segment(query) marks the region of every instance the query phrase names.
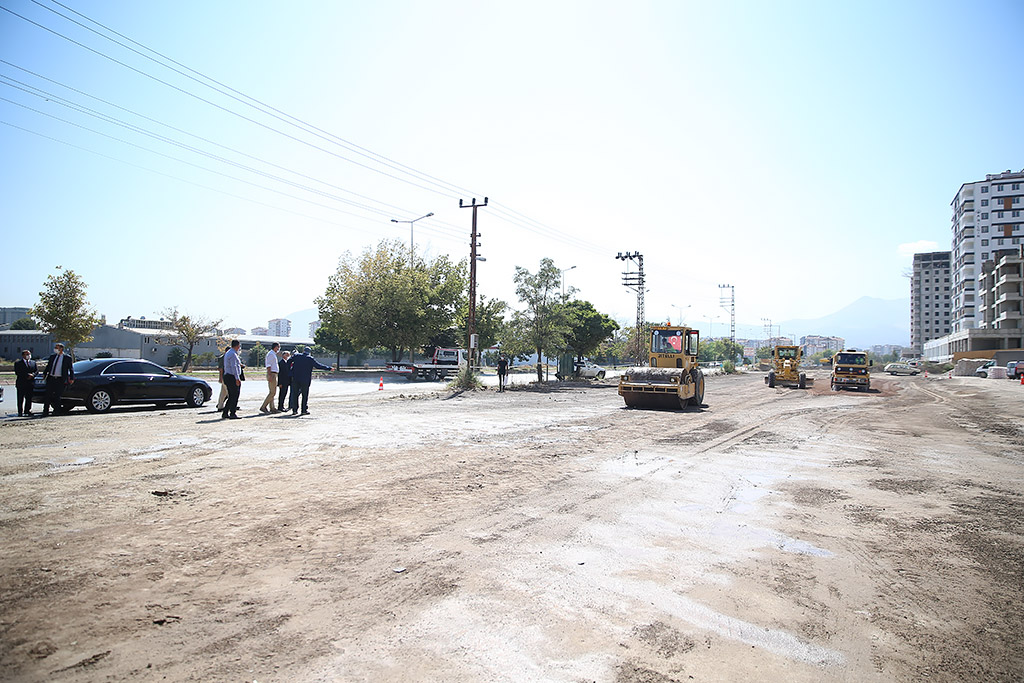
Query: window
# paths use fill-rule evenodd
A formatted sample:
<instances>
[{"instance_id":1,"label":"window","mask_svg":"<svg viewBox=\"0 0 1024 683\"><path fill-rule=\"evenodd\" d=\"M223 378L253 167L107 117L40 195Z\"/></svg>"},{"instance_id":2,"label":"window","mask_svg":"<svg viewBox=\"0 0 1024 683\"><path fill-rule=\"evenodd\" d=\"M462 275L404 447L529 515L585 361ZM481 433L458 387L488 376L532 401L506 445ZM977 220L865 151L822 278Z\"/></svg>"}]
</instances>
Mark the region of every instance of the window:
<instances>
[{"instance_id":1,"label":"window","mask_svg":"<svg viewBox=\"0 0 1024 683\"><path fill-rule=\"evenodd\" d=\"M988 186L982 186L981 191L981 193L988 193Z\"/></svg>"},{"instance_id":2,"label":"window","mask_svg":"<svg viewBox=\"0 0 1024 683\"><path fill-rule=\"evenodd\" d=\"M1010 217L1020 217L1020 211L1018 210L1016 210L1012 212L1012 216Z\"/></svg>"},{"instance_id":3,"label":"window","mask_svg":"<svg viewBox=\"0 0 1024 683\"><path fill-rule=\"evenodd\" d=\"M984 246L988 246L989 242L987 239L982 239L981 241L981 245Z\"/></svg>"},{"instance_id":4,"label":"window","mask_svg":"<svg viewBox=\"0 0 1024 683\"><path fill-rule=\"evenodd\" d=\"M988 206L988 201L987 199L983 199L982 201L981 199L981 206Z\"/></svg>"},{"instance_id":5,"label":"window","mask_svg":"<svg viewBox=\"0 0 1024 683\"><path fill-rule=\"evenodd\" d=\"M1016 238L1016 237L1012 239L1012 244L1016 245L1020 243L1020 238Z\"/></svg>"},{"instance_id":6,"label":"window","mask_svg":"<svg viewBox=\"0 0 1024 683\"><path fill-rule=\"evenodd\" d=\"M983 253L982 255L982 259L985 260L989 259L988 258L988 253Z\"/></svg>"},{"instance_id":7,"label":"window","mask_svg":"<svg viewBox=\"0 0 1024 683\"><path fill-rule=\"evenodd\" d=\"M1002 218L1004 217L1004 213L1003 211L999 211L995 213L995 218Z\"/></svg>"},{"instance_id":8,"label":"window","mask_svg":"<svg viewBox=\"0 0 1024 683\"><path fill-rule=\"evenodd\" d=\"M997 190L998 192L1002 192L1004 190L1004 186L1003 184L999 184L998 186L997 184Z\"/></svg>"},{"instance_id":9,"label":"window","mask_svg":"<svg viewBox=\"0 0 1024 683\"><path fill-rule=\"evenodd\" d=\"M1012 184L1012 190L1019 190L1020 188L1020 183L1016 183Z\"/></svg>"},{"instance_id":10,"label":"window","mask_svg":"<svg viewBox=\"0 0 1024 683\"><path fill-rule=\"evenodd\" d=\"M987 220L989 216L987 212L982 212L981 217L983 220Z\"/></svg>"},{"instance_id":11,"label":"window","mask_svg":"<svg viewBox=\"0 0 1024 683\"><path fill-rule=\"evenodd\" d=\"M982 226L981 231L983 233L988 233L989 231L989 230L988 226Z\"/></svg>"}]
</instances>

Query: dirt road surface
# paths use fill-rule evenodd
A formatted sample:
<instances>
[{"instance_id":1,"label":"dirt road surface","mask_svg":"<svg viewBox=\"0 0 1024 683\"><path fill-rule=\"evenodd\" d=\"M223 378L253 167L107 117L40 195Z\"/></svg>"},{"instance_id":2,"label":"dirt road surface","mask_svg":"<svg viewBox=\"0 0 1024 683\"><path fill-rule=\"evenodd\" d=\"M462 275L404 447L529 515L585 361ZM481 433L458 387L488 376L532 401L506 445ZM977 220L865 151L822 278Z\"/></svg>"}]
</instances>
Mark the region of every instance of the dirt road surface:
<instances>
[{"instance_id":1,"label":"dirt road surface","mask_svg":"<svg viewBox=\"0 0 1024 683\"><path fill-rule=\"evenodd\" d=\"M670 413L625 409L612 384L457 395L389 385L388 391L353 395L314 385L309 417L257 415L258 398L244 401L244 420L220 421L213 408L115 409L111 414L0 420L0 679L8 681L616 681L1011 681L1024 679L1024 469L1024 386L992 380L907 377L875 380L872 394L832 393L820 377L814 390L768 389L757 375L709 378L704 409Z\"/></svg>"}]
</instances>

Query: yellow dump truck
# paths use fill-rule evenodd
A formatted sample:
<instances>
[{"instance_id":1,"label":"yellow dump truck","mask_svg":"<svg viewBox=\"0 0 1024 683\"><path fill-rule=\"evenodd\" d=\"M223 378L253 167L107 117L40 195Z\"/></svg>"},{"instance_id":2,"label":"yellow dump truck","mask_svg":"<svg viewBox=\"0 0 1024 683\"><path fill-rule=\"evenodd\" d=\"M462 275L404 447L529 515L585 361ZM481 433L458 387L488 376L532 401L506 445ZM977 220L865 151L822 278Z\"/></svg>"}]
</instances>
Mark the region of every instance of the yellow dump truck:
<instances>
[{"instance_id":1,"label":"yellow dump truck","mask_svg":"<svg viewBox=\"0 0 1024 683\"><path fill-rule=\"evenodd\" d=\"M868 359L866 352L850 349L838 351L832 358L831 390L836 391L842 388L855 388L867 392L870 388L870 368L874 363Z\"/></svg>"},{"instance_id":2,"label":"yellow dump truck","mask_svg":"<svg viewBox=\"0 0 1024 683\"><path fill-rule=\"evenodd\" d=\"M800 371L801 354L801 347L793 345L777 345L774 349L770 368L763 381L770 387L780 386L797 387L804 390L813 380L808 379L805 372Z\"/></svg>"},{"instance_id":3,"label":"yellow dump truck","mask_svg":"<svg viewBox=\"0 0 1024 683\"><path fill-rule=\"evenodd\" d=\"M619 377L618 392L628 407L667 409L676 409L688 406L701 406L704 398L705 380L697 362L699 332L690 327L666 326L651 326L647 367L631 368L623 372Z\"/></svg>"}]
</instances>

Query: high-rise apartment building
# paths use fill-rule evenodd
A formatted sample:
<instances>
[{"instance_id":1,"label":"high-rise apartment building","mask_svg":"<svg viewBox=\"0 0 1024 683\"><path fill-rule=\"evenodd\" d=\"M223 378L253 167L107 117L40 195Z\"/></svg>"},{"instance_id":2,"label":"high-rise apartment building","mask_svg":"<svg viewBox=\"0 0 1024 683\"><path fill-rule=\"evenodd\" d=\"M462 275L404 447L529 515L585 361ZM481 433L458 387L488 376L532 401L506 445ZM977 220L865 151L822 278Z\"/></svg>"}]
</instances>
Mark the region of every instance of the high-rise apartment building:
<instances>
[{"instance_id":1,"label":"high-rise apartment building","mask_svg":"<svg viewBox=\"0 0 1024 683\"><path fill-rule=\"evenodd\" d=\"M918 356L923 352L924 342L946 335L951 331L951 294L952 288L951 261L951 252L918 253L914 255L911 279L911 352Z\"/></svg>"},{"instance_id":2,"label":"high-rise apartment building","mask_svg":"<svg viewBox=\"0 0 1024 683\"><path fill-rule=\"evenodd\" d=\"M315 338L315 334L318 329L322 326L322 321L318 319L313 321L309 323L309 338Z\"/></svg>"},{"instance_id":3,"label":"high-rise apartment building","mask_svg":"<svg viewBox=\"0 0 1024 683\"><path fill-rule=\"evenodd\" d=\"M286 337L290 337L291 333L291 321L287 319L273 319L268 322L268 328L270 336Z\"/></svg>"},{"instance_id":4,"label":"high-rise apartment building","mask_svg":"<svg viewBox=\"0 0 1024 683\"><path fill-rule=\"evenodd\" d=\"M845 339L840 337L830 336L808 335L800 338L800 344L803 349L803 355L809 356L822 351L838 351L845 348Z\"/></svg>"},{"instance_id":5,"label":"high-rise apartment building","mask_svg":"<svg viewBox=\"0 0 1024 683\"><path fill-rule=\"evenodd\" d=\"M951 293L951 330L955 332L974 328L976 324L976 281L980 274L979 264L990 259L992 251L1020 244L1024 234L1024 189L1024 169L1017 173L1008 170L1002 173L986 175L985 180L962 185L951 203L952 214L951 221L952 240L951 257L952 286Z\"/></svg>"},{"instance_id":6,"label":"high-rise apartment building","mask_svg":"<svg viewBox=\"0 0 1024 683\"><path fill-rule=\"evenodd\" d=\"M1017 347L1024 345L1024 339L1021 335L1021 331L1024 326L1024 245L1018 245L1017 249L1008 249L998 250L992 254L992 259L982 263L978 286L977 327L983 329L1017 330L1017 337L1014 341Z\"/></svg>"}]
</instances>

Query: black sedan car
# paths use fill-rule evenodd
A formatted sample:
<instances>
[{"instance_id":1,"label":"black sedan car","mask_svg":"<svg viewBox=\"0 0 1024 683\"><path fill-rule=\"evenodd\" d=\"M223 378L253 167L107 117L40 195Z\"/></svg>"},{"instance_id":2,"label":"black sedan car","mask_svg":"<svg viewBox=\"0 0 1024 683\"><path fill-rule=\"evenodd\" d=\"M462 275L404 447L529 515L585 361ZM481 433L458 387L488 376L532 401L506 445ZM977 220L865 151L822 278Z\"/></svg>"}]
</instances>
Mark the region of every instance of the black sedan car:
<instances>
[{"instance_id":1,"label":"black sedan car","mask_svg":"<svg viewBox=\"0 0 1024 683\"><path fill-rule=\"evenodd\" d=\"M114 404L147 404L164 405L183 402L192 407L199 407L211 398L212 392L210 385L199 379L177 375L147 360L123 358L107 358L78 361L73 364L75 380L63 393L61 409L68 410L83 404L90 412L99 413L107 412ZM40 374L36 380L33 395L33 402L43 404L45 395L45 382Z\"/></svg>"}]
</instances>

